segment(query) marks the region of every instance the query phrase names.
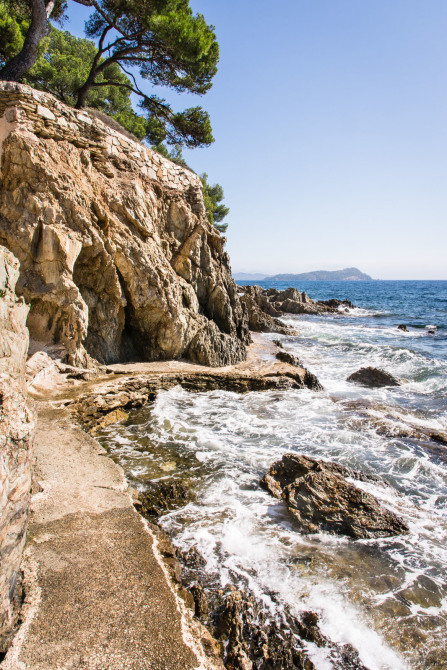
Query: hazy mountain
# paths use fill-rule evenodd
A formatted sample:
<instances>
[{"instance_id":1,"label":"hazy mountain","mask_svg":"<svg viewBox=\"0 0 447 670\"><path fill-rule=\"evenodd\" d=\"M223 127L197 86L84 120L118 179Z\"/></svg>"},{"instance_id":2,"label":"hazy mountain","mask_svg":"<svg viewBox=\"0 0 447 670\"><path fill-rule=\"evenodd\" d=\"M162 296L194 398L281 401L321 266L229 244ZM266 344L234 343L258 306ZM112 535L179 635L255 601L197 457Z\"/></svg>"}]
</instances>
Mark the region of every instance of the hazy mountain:
<instances>
[{"instance_id":1,"label":"hazy mountain","mask_svg":"<svg viewBox=\"0 0 447 670\"><path fill-rule=\"evenodd\" d=\"M344 280L348 281L373 280L370 276L353 267L335 271L316 271L298 274L279 274L267 277L269 280L280 281L310 281L314 280L331 281L335 281Z\"/></svg>"}]
</instances>

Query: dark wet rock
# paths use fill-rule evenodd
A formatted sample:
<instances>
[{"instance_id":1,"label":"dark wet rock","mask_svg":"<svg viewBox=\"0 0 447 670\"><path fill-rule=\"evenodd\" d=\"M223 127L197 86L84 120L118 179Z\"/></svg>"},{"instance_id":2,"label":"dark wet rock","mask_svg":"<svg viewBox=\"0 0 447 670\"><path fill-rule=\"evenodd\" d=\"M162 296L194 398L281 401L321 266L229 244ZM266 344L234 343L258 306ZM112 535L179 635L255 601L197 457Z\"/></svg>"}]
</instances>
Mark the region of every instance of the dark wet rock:
<instances>
[{"instance_id":1,"label":"dark wet rock","mask_svg":"<svg viewBox=\"0 0 447 670\"><path fill-rule=\"evenodd\" d=\"M345 476L364 480L366 476L334 463L314 460L303 455L285 454L281 460L273 464L261 481L261 485L277 498L283 499L304 532L311 533L324 531L337 534L346 535L355 539L381 537L400 534L408 531L407 526L393 513L384 508L373 496L345 480Z\"/></svg>"},{"instance_id":2,"label":"dark wet rock","mask_svg":"<svg viewBox=\"0 0 447 670\"><path fill-rule=\"evenodd\" d=\"M234 590L225 595L221 605L214 614L214 633L216 637L224 642L226 648L224 660L225 666L230 670L246 670L250 669L265 670L315 670L315 667L306 654L299 636L299 626L289 627L292 622L287 621L288 626L283 626L272 620L268 620L264 612L255 599L243 591Z\"/></svg>"},{"instance_id":3,"label":"dark wet rock","mask_svg":"<svg viewBox=\"0 0 447 670\"><path fill-rule=\"evenodd\" d=\"M173 509L184 506L193 498L193 494L189 485L187 482L178 480L164 481L151 482L147 490L143 493L139 493L138 498L139 504L136 505L142 515L148 518L156 518L162 514Z\"/></svg>"},{"instance_id":4,"label":"dark wet rock","mask_svg":"<svg viewBox=\"0 0 447 670\"><path fill-rule=\"evenodd\" d=\"M240 670L316 670L314 665L306 653L306 643L311 643L319 647L326 647L329 651L334 668L338 670L367 670L361 663L357 653L350 645L337 645L330 642L320 631L318 615L314 612L304 612L298 617L293 616L286 607L277 619L265 611L261 603L246 590L229 587L224 591L215 588L210 590L211 595L207 600L207 605L212 605L197 617L208 627L216 639L220 640L225 650L224 661L226 669ZM204 590L202 586L194 584L191 588L202 600Z\"/></svg>"},{"instance_id":5,"label":"dark wet rock","mask_svg":"<svg viewBox=\"0 0 447 670\"><path fill-rule=\"evenodd\" d=\"M324 390L323 386L320 383L317 377L312 373L306 369L304 378L304 382L306 387L313 391L320 391Z\"/></svg>"},{"instance_id":6,"label":"dark wet rock","mask_svg":"<svg viewBox=\"0 0 447 670\"><path fill-rule=\"evenodd\" d=\"M397 326L398 330L400 330L404 332L409 332L407 326L405 324L401 324Z\"/></svg>"},{"instance_id":7,"label":"dark wet rock","mask_svg":"<svg viewBox=\"0 0 447 670\"><path fill-rule=\"evenodd\" d=\"M429 435L430 439L438 443L443 445L447 445L447 435L446 433L436 432L431 432L430 430Z\"/></svg>"},{"instance_id":8,"label":"dark wet rock","mask_svg":"<svg viewBox=\"0 0 447 670\"><path fill-rule=\"evenodd\" d=\"M190 591L193 597L195 606L195 615L199 618L206 617L209 612L209 607L208 598L206 593L202 585L198 582L190 586Z\"/></svg>"},{"instance_id":9,"label":"dark wet rock","mask_svg":"<svg viewBox=\"0 0 447 670\"><path fill-rule=\"evenodd\" d=\"M341 647L339 659L335 662L334 667L335 670L370 670L361 663L358 653L353 646L349 644L346 644Z\"/></svg>"},{"instance_id":10,"label":"dark wet rock","mask_svg":"<svg viewBox=\"0 0 447 670\"><path fill-rule=\"evenodd\" d=\"M276 340L272 340L272 343L279 348L283 349L284 347L283 342L282 344L281 340L275 339Z\"/></svg>"},{"instance_id":11,"label":"dark wet rock","mask_svg":"<svg viewBox=\"0 0 447 670\"><path fill-rule=\"evenodd\" d=\"M186 552L181 553L182 562L192 571L198 571L202 569L206 565L206 561L197 549L198 548L194 545Z\"/></svg>"},{"instance_id":12,"label":"dark wet rock","mask_svg":"<svg viewBox=\"0 0 447 670\"><path fill-rule=\"evenodd\" d=\"M303 366L299 359L291 353L281 350L276 354L276 358L282 362L287 363L295 367L303 367Z\"/></svg>"},{"instance_id":13,"label":"dark wet rock","mask_svg":"<svg viewBox=\"0 0 447 670\"><path fill-rule=\"evenodd\" d=\"M347 381L364 386L376 388L390 386L399 386L403 383L400 380L389 373L383 370L371 367L366 367L360 369L352 374L347 379Z\"/></svg>"},{"instance_id":14,"label":"dark wet rock","mask_svg":"<svg viewBox=\"0 0 447 670\"><path fill-rule=\"evenodd\" d=\"M227 670L316 670L306 651L306 643L311 643L319 647L325 647L330 656L334 670L367 670L361 663L356 651L349 645L334 644L320 632L318 614L307 610L298 617L292 615L287 607L278 602L281 613L276 617L247 590L230 585L222 589L219 574L206 571L206 562L195 545L185 553L173 545L166 533L158 526L149 521L149 527L156 537L158 550L171 575L177 593L212 635L202 641L211 646L213 653L223 657ZM140 511L142 495L132 489L131 493ZM269 597L275 601L275 593L268 592Z\"/></svg>"},{"instance_id":15,"label":"dark wet rock","mask_svg":"<svg viewBox=\"0 0 447 670\"><path fill-rule=\"evenodd\" d=\"M340 307L345 308L352 309L355 307L351 301L347 300L330 299L325 301L318 301L317 304L319 306L324 306L334 310L339 310Z\"/></svg>"}]
</instances>

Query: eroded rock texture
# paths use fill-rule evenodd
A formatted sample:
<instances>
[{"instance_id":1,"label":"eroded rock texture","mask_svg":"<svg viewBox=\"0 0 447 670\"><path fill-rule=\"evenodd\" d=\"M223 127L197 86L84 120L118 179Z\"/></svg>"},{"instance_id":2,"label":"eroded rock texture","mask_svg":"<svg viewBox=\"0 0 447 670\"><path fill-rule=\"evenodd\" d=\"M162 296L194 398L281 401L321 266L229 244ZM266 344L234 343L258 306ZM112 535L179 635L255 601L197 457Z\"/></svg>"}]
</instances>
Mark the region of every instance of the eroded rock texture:
<instances>
[{"instance_id":1,"label":"eroded rock texture","mask_svg":"<svg viewBox=\"0 0 447 670\"><path fill-rule=\"evenodd\" d=\"M206 219L199 177L110 128L89 114L66 107L52 97L20 84L0 83L0 119L1 190L0 241L20 259L21 269L17 290L30 306L28 322L31 338L45 344L62 343L67 349L67 362L85 366L90 357L104 363L131 360L158 360L184 358L213 366L232 364L245 359L245 345L249 339L247 320L231 275L224 239Z\"/></svg>"},{"instance_id":2,"label":"eroded rock texture","mask_svg":"<svg viewBox=\"0 0 447 670\"><path fill-rule=\"evenodd\" d=\"M4 651L14 626L18 608L17 598L20 582L20 563L25 542L31 482L31 456L30 452L34 430L34 417L27 406L24 387L24 369L28 344L28 333L25 325L28 309L22 299L17 299L14 291L19 272L19 263L5 247L0 247L0 654Z\"/></svg>"},{"instance_id":3,"label":"eroded rock texture","mask_svg":"<svg viewBox=\"0 0 447 670\"><path fill-rule=\"evenodd\" d=\"M261 481L261 485L278 498L284 500L290 511L297 520L304 532L313 533L322 531L349 536L355 539L382 537L400 534L408 531L407 525L392 512L383 507L373 495L357 487L345 478L352 478L362 481L368 481L375 478L331 462L320 461L298 454L285 454L280 461L273 464Z\"/></svg>"}]
</instances>

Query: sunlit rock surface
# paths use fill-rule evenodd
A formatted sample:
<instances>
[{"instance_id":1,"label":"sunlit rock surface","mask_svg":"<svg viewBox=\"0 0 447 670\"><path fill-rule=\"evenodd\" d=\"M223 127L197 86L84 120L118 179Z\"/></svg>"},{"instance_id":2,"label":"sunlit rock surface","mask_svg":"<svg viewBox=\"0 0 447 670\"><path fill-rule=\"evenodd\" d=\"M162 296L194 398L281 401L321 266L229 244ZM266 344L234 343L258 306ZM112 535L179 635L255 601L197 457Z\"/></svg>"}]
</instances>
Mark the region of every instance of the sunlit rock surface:
<instances>
[{"instance_id":1,"label":"sunlit rock surface","mask_svg":"<svg viewBox=\"0 0 447 670\"><path fill-rule=\"evenodd\" d=\"M249 340L247 319L232 278L223 237L207 222L199 177L104 124L88 112L71 109L51 96L22 85L3 82L0 86L0 129L1 187L0 241L16 255L21 265L17 290L30 306L28 324L31 338L46 345L62 343L67 351L67 363L86 366L90 357L104 363L132 360L161 360L183 358L213 366L232 364L245 359L245 345Z\"/></svg>"}]
</instances>

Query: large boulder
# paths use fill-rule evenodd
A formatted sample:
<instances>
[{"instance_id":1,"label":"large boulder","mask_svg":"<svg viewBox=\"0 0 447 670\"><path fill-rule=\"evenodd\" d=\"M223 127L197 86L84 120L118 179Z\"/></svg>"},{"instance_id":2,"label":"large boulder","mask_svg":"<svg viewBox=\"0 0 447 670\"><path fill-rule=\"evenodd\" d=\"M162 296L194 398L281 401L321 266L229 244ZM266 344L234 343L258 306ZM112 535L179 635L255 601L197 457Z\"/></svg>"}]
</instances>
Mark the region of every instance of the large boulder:
<instances>
[{"instance_id":1,"label":"large boulder","mask_svg":"<svg viewBox=\"0 0 447 670\"><path fill-rule=\"evenodd\" d=\"M277 498L283 500L305 533L314 533L323 531L348 536L354 539L384 537L408 532L407 525L392 512L384 508L374 496L362 490L346 480L347 477L365 481L374 478L334 463L315 460L304 455L286 454L281 460L273 464L261 481L261 485Z\"/></svg>"},{"instance_id":2,"label":"large boulder","mask_svg":"<svg viewBox=\"0 0 447 670\"><path fill-rule=\"evenodd\" d=\"M347 381L363 386L374 388L377 388L389 386L400 386L402 382L397 378L385 371L377 368L370 367L361 368L352 374L347 379Z\"/></svg>"}]
</instances>

